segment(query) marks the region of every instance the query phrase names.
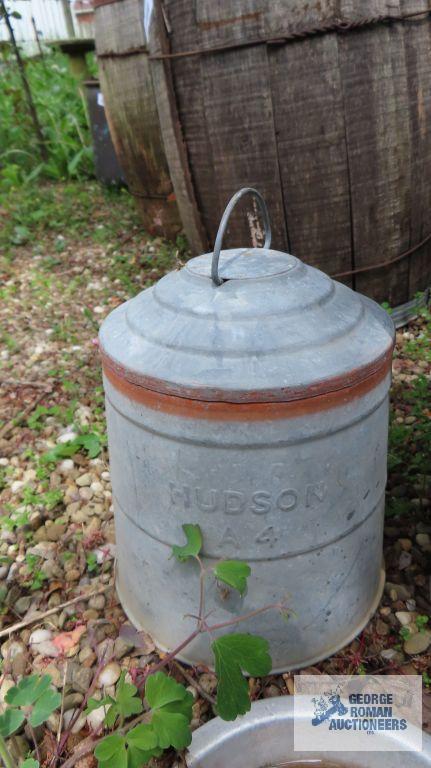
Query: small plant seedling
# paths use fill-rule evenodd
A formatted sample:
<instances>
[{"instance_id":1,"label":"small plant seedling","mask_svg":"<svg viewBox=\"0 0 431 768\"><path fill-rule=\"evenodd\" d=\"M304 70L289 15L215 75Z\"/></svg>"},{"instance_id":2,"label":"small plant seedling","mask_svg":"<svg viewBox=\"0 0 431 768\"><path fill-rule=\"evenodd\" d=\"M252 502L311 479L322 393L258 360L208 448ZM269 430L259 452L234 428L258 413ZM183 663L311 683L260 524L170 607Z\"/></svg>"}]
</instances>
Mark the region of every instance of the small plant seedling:
<instances>
[{"instance_id":1,"label":"small plant seedling","mask_svg":"<svg viewBox=\"0 0 431 768\"><path fill-rule=\"evenodd\" d=\"M81 451L85 451L90 459L95 458L100 454L104 440L98 434L91 432L92 433L83 434L66 443L59 444L42 456L42 461L49 462L56 462L64 458L67 458Z\"/></svg>"},{"instance_id":2,"label":"small plant seedling","mask_svg":"<svg viewBox=\"0 0 431 768\"><path fill-rule=\"evenodd\" d=\"M424 632L426 628L429 621L429 617L426 615L420 615L416 617L416 622L415 622L417 627L420 632Z\"/></svg>"},{"instance_id":3,"label":"small plant seedling","mask_svg":"<svg viewBox=\"0 0 431 768\"><path fill-rule=\"evenodd\" d=\"M44 581L48 579L47 575L40 570L40 566L41 558L35 555L27 553L25 559L30 571L30 589L34 591L39 590L42 586Z\"/></svg>"},{"instance_id":4,"label":"small plant seedling","mask_svg":"<svg viewBox=\"0 0 431 768\"><path fill-rule=\"evenodd\" d=\"M185 687L166 675L162 670L199 634L207 632L213 636L218 630L225 629L271 608L286 611L284 604L270 605L219 624L208 625L209 614L205 614L205 581L211 577L244 595L251 570L246 562L225 559L210 567L205 567L201 557L203 538L199 524L186 523L182 526L186 539L186 544L172 546L172 554L181 564L192 559L198 563L200 574L200 602L196 628L176 649L165 655L155 667L144 672L139 684L144 687L144 697L150 709L144 715L147 721L128 730L126 719L143 713L143 705L136 686L126 682L124 672L120 677L114 698L108 696L101 700L89 699L87 713L102 706L106 708L104 724L111 732L100 741L94 752L100 768L140 768L169 748L181 750L191 743L192 696ZM272 665L267 639L250 634L233 632L213 639L211 644L218 683L216 705L217 712L224 720L232 720L248 711L251 706L248 683L243 673L255 676L269 675Z\"/></svg>"},{"instance_id":5,"label":"small plant seedling","mask_svg":"<svg viewBox=\"0 0 431 768\"><path fill-rule=\"evenodd\" d=\"M15 733L27 720L31 730L45 723L51 715L61 704L61 695L51 687L52 680L49 675L30 675L22 678L19 683L8 690L5 697L5 701L8 706L5 712L0 715L0 755L6 768L13 768L14 763L7 747L5 739ZM28 768L38 768L39 763L31 758L22 764Z\"/></svg>"},{"instance_id":6,"label":"small plant seedling","mask_svg":"<svg viewBox=\"0 0 431 768\"><path fill-rule=\"evenodd\" d=\"M97 557L95 553L93 552L88 552L86 555L87 570L92 574L97 574L99 570L99 566L97 561Z\"/></svg>"},{"instance_id":7,"label":"small plant seedling","mask_svg":"<svg viewBox=\"0 0 431 768\"><path fill-rule=\"evenodd\" d=\"M160 756L166 748L182 749L190 744L191 738L190 724L192 716L193 696L180 684L160 671L150 676L145 687L145 697L150 708L150 718L148 723L139 724L127 732L122 733L121 729L125 719L143 711L143 704L137 693L137 687L125 681L123 672L117 685L115 698L107 697L101 701L90 700L87 712L102 706L108 706L105 718L106 726L111 728L118 723L119 731L106 736L97 746L94 753L99 763L99 768L139 768L148 763L151 758Z\"/></svg>"}]
</instances>

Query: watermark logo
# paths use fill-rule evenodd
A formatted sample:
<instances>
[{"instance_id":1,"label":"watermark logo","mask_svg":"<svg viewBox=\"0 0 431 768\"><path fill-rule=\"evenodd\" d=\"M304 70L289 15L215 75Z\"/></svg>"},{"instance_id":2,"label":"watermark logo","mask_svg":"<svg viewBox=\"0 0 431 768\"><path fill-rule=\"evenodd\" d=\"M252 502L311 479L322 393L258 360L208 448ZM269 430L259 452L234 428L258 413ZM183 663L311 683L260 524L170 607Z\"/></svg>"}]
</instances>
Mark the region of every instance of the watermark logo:
<instances>
[{"instance_id":1,"label":"watermark logo","mask_svg":"<svg viewBox=\"0 0 431 768\"><path fill-rule=\"evenodd\" d=\"M329 752L350 751L422 751L422 693L420 676L360 676L297 675L295 679L294 709L295 713L294 738L295 751L321 751Z\"/></svg>"},{"instance_id":2,"label":"watermark logo","mask_svg":"<svg viewBox=\"0 0 431 768\"><path fill-rule=\"evenodd\" d=\"M336 690L331 690L320 696L312 699L314 706L314 716L311 722L313 726L317 726L337 715L342 716L348 713L348 709L341 701L339 688L341 687L339 685Z\"/></svg>"}]
</instances>

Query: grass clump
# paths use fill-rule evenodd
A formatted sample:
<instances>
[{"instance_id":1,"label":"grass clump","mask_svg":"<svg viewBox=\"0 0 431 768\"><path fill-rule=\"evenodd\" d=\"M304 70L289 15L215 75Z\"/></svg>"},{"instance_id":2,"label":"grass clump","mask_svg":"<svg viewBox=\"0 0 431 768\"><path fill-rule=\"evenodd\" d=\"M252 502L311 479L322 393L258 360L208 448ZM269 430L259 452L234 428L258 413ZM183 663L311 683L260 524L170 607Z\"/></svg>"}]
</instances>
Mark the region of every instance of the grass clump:
<instances>
[{"instance_id":1,"label":"grass clump","mask_svg":"<svg viewBox=\"0 0 431 768\"><path fill-rule=\"evenodd\" d=\"M37 140L16 63L11 51L5 49L0 67L1 74L0 85L0 196L16 188L42 179L61 180L86 178L93 175L93 158L90 134L83 101L74 78L68 69L66 56L55 51L42 58L25 59L26 73L41 125L48 154L48 160L42 163Z\"/></svg>"}]
</instances>

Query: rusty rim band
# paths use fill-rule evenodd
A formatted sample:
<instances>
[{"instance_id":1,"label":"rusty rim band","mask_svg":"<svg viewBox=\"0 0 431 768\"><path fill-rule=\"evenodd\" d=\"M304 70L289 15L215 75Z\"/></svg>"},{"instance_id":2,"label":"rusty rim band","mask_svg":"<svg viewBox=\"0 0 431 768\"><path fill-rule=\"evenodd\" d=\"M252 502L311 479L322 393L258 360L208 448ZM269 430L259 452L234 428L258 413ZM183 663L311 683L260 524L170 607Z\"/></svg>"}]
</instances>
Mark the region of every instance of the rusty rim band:
<instances>
[{"instance_id":1,"label":"rusty rim band","mask_svg":"<svg viewBox=\"0 0 431 768\"><path fill-rule=\"evenodd\" d=\"M124 396L151 409L175 416L179 416L191 418L224 421L258 421L298 417L343 406L352 400L363 396L376 387L387 377L391 369L392 347L384 358L380 366L366 377L348 386L301 399L272 402L228 402L193 399L186 396L174 395L147 388L130 380L109 365L108 358L102 354L104 374L114 388Z\"/></svg>"}]
</instances>

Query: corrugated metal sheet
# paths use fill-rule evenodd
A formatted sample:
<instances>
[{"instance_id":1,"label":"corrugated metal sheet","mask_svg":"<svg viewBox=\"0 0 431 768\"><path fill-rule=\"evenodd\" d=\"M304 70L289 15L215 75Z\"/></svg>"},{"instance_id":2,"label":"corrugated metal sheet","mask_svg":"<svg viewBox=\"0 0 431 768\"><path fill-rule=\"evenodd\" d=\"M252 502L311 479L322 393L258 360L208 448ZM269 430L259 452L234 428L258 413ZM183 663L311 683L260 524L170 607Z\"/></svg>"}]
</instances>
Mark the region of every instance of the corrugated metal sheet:
<instances>
[{"instance_id":1,"label":"corrugated metal sheet","mask_svg":"<svg viewBox=\"0 0 431 768\"><path fill-rule=\"evenodd\" d=\"M41 41L49 42L69 38L63 6L61 0L15 0L12 8L21 14L22 19L11 19L17 41L30 53L36 49L35 33L32 21L33 16ZM94 38L94 25L91 17L92 3L82 0L71 4L75 36L79 38ZM8 39L8 33L4 22L0 22L0 41Z\"/></svg>"}]
</instances>

